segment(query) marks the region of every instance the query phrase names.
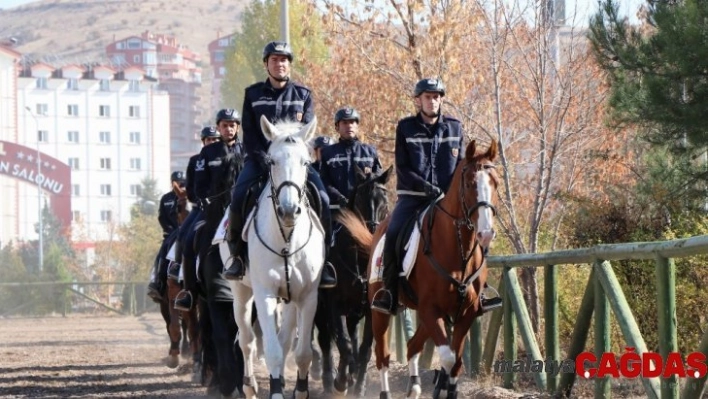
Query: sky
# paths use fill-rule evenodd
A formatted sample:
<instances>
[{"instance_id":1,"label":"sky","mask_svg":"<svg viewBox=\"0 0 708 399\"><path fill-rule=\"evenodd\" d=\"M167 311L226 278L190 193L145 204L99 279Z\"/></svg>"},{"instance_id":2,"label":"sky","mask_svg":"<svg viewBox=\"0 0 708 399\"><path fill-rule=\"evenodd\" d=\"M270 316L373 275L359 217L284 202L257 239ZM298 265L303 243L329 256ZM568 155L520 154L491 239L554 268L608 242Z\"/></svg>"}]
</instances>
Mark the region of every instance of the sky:
<instances>
[{"instance_id":1,"label":"sky","mask_svg":"<svg viewBox=\"0 0 708 399\"><path fill-rule=\"evenodd\" d=\"M586 25L590 15L592 15L597 9L597 0L566 0L567 4L566 5L567 15L571 15L574 9L577 9L578 17L578 21L584 21L583 24ZM633 19L640 4L644 3L644 0L619 0L620 4L620 10L623 15L628 15ZM0 8L5 9L31 3L38 0L0 0Z\"/></svg>"}]
</instances>

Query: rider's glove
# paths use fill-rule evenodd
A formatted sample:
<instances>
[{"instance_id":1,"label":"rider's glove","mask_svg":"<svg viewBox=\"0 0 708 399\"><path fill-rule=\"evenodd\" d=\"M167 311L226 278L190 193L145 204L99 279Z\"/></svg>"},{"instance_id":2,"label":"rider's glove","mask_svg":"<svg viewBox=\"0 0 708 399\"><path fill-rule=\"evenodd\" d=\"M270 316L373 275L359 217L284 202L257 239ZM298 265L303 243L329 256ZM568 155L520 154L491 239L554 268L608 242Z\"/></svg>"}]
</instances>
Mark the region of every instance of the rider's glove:
<instances>
[{"instance_id":1,"label":"rider's glove","mask_svg":"<svg viewBox=\"0 0 708 399\"><path fill-rule=\"evenodd\" d=\"M426 182L425 185L424 189L426 194L426 196L433 198L437 198L442 194L442 190L438 187L432 184Z\"/></svg>"},{"instance_id":2,"label":"rider's glove","mask_svg":"<svg viewBox=\"0 0 708 399\"><path fill-rule=\"evenodd\" d=\"M348 198L342 195L338 198L337 203L340 207L340 209L346 209L348 205Z\"/></svg>"}]
</instances>

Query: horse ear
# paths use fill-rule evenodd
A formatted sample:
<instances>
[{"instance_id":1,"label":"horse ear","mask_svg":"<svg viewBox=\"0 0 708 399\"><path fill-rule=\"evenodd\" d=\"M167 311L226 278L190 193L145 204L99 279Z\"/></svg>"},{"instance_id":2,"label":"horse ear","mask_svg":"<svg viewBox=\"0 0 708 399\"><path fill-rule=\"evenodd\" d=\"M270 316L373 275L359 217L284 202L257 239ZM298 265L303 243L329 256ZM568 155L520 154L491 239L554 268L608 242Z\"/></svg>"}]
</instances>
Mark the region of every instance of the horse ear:
<instances>
[{"instance_id":1,"label":"horse ear","mask_svg":"<svg viewBox=\"0 0 708 399\"><path fill-rule=\"evenodd\" d=\"M498 154L498 144L496 140L492 140L490 146L485 155L485 157L489 159L490 161L494 161Z\"/></svg>"},{"instance_id":2,"label":"horse ear","mask_svg":"<svg viewBox=\"0 0 708 399\"><path fill-rule=\"evenodd\" d=\"M382 173L376 178L377 182L381 184L386 184L388 181L391 175L391 173L393 169L393 165L392 165Z\"/></svg>"},{"instance_id":3,"label":"horse ear","mask_svg":"<svg viewBox=\"0 0 708 399\"><path fill-rule=\"evenodd\" d=\"M365 181L367 177L365 172L361 170L357 164L355 164L354 167L356 179L357 182L361 182Z\"/></svg>"},{"instance_id":4,"label":"horse ear","mask_svg":"<svg viewBox=\"0 0 708 399\"><path fill-rule=\"evenodd\" d=\"M470 161L474 158L476 151L476 140L472 140L467 146L465 154L465 158L469 161Z\"/></svg>"},{"instance_id":5,"label":"horse ear","mask_svg":"<svg viewBox=\"0 0 708 399\"><path fill-rule=\"evenodd\" d=\"M275 130L274 125L269 122L265 115L262 115L261 118L260 122L261 126L261 130L268 141L272 141L276 138L276 134Z\"/></svg>"},{"instance_id":6,"label":"horse ear","mask_svg":"<svg viewBox=\"0 0 708 399\"><path fill-rule=\"evenodd\" d=\"M308 124L302 127L299 134L302 140L306 143L315 135L317 126L317 117L315 116Z\"/></svg>"}]
</instances>

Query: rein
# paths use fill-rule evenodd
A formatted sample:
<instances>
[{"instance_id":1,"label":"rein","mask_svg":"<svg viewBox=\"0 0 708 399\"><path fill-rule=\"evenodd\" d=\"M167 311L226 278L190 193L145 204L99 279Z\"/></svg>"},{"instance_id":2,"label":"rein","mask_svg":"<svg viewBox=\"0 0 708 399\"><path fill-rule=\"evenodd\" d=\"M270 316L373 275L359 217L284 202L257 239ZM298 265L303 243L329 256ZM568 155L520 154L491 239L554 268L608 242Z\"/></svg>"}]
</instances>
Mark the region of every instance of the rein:
<instances>
[{"instance_id":1,"label":"rein","mask_svg":"<svg viewBox=\"0 0 708 399\"><path fill-rule=\"evenodd\" d=\"M258 201L256 204L253 218L254 228L259 241L272 253L282 258L284 262L287 298L283 298L286 304L291 301L290 274L288 263L289 257L301 251L309 242L311 238L314 225L309 214L310 207L305 195L305 190L291 181L285 181L275 190L272 175L269 170L269 176L271 193L268 197L272 200L271 201L281 235L285 243L285 247L280 251L273 249L263 238L258 228L258 224L256 218L260 209ZM277 215L277 207L279 203L278 195L282 189L291 185L296 188L298 192L298 204L303 202L303 198L305 198L304 204L307 212L310 223L308 235L307 239L302 246L291 252L289 246L294 230L294 225L289 234L286 235L285 231L280 219Z\"/></svg>"},{"instance_id":2,"label":"rein","mask_svg":"<svg viewBox=\"0 0 708 399\"><path fill-rule=\"evenodd\" d=\"M496 209L492 204L487 201L479 201L473 206L469 208L464 200L464 177L467 166L463 167L462 174L463 178L460 179L460 200L463 210L463 217L457 217L442 207L439 202L441 200L435 200L435 204L429 212L427 222L427 236L423 235L424 243L424 247L423 251L434 270L450 283L457 289L458 297L458 308L453 319L448 318L447 322L454 325L463 311L464 300L469 286L476 281L483 270L486 266L486 259L487 251L480 248L478 240L474 237L475 225L471 219L474 212L481 208L490 208L495 216L496 214ZM463 277L459 280L453 278L450 272L443 268L433 256L431 251L432 233L436 212L438 209L452 220L456 228L456 238L458 246L460 258L460 271ZM482 250L482 261L478 268L473 273L466 277L465 276L467 265L478 248ZM474 242L470 250L466 254L462 237L462 231L463 227L472 232ZM419 230L423 231L421 224L417 221ZM482 170L478 165L477 169Z\"/></svg>"}]
</instances>

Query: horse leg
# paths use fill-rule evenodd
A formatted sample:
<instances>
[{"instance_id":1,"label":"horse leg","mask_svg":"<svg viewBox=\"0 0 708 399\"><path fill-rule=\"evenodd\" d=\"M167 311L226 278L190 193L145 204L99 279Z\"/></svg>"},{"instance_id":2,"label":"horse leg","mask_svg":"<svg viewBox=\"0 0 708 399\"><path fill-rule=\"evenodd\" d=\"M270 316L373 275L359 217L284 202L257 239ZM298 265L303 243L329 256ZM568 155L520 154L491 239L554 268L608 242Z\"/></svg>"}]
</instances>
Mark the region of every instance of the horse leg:
<instances>
[{"instance_id":1,"label":"horse leg","mask_svg":"<svg viewBox=\"0 0 708 399\"><path fill-rule=\"evenodd\" d=\"M464 347L464 341L474 319L472 312L468 312L468 315L457 323L454 328L452 335L452 348L455 352L455 362L450 372L450 376L447 389L447 399L457 399L457 384L462 368L462 354Z\"/></svg>"},{"instance_id":2,"label":"horse leg","mask_svg":"<svg viewBox=\"0 0 708 399\"><path fill-rule=\"evenodd\" d=\"M323 388L326 393L331 393L333 390L334 379L333 366L334 360L332 354L332 337L330 329L330 323L329 319L330 315L327 306L323 300L328 297L326 290L319 291L318 308L315 314L314 322L318 332L317 339L321 351L319 373L322 379ZM317 364L313 363L311 370L311 374L313 379L317 380Z\"/></svg>"},{"instance_id":3,"label":"horse leg","mask_svg":"<svg viewBox=\"0 0 708 399\"><path fill-rule=\"evenodd\" d=\"M297 325L297 310L294 305L292 303L284 305L282 314L281 325L278 334L278 340L281 346L284 357L286 359L291 350ZM280 371L281 376L285 376L285 362L284 360L282 369Z\"/></svg>"},{"instance_id":4,"label":"horse leg","mask_svg":"<svg viewBox=\"0 0 708 399\"><path fill-rule=\"evenodd\" d=\"M280 373L283 368L283 352L278 340L276 325L277 297L254 290L254 295L258 317L263 333L263 339L266 362L266 366L270 375L270 399L282 399L283 397ZM299 331L302 335L298 341L298 348L303 344L303 338L310 335L310 331ZM309 349L309 341L306 342Z\"/></svg>"},{"instance_id":5,"label":"horse leg","mask_svg":"<svg viewBox=\"0 0 708 399\"><path fill-rule=\"evenodd\" d=\"M357 317L351 316L346 317L346 322L348 331L348 335L350 339L351 343L351 354L348 367L349 367L347 378L348 387L353 386L355 381L355 377L358 371L358 354L357 349L359 344L358 333L357 329L360 319Z\"/></svg>"},{"instance_id":6,"label":"horse leg","mask_svg":"<svg viewBox=\"0 0 708 399\"><path fill-rule=\"evenodd\" d=\"M312 360L311 336L314 318L317 306L317 291L315 290L308 294L298 306L297 318L298 330L301 335L296 348L296 361L298 369L295 391L294 390L293 399L305 399L309 398L308 376Z\"/></svg>"},{"instance_id":7,"label":"horse leg","mask_svg":"<svg viewBox=\"0 0 708 399\"><path fill-rule=\"evenodd\" d=\"M375 341L376 366L379 371L380 375L381 386L380 399L390 399L391 395L389 391L389 380L388 376L390 357L390 353L388 344L389 338L389 324L391 316L380 312L371 312L372 322L372 330Z\"/></svg>"},{"instance_id":8,"label":"horse leg","mask_svg":"<svg viewBox=\"0 0 708 399\"><path fill-rule=\"evenodd\" d=\"M168 327L168 333L170 337L171 345L168 358L166 360L167 367L171 368L175 368L179 366L180 344L182 337L182 331L179 311L175 310L171 305L179 289L174 281L168 278L166 293L168 300L168 306L170 317L170 321Z\"/></svg>"},{"instance_id":9,"label":"horse leg","mask_svg":"<svg viewBox=\"0 0 708 399\"><path fill-rule=\"evenodd\" d=\"M455 355L449 345L447 334L445 328L444 321L440 315L438 315L436 309L428 308L423 309L419 309L418 313L423 325L435 344L437 349L441 365L441 369L437 375L435 382L435 386L433 394L433 399L437 399L446 393L448 381L448 374L455 363Z\"/></svg>"},{"instance_id":10,"label":"horse leg","mask_svg":"<svg viewBox=\"0 0 708 399\"><path fill-rule=\"evenodd\" d=\"M218 387L222 397L233 397L240 393L243 382L243 363L241 355L241 351L235 350L237 326L236 326L232 303L224 301L210 301L209 305L210 315L213 327L212 332L212 338L217 349L217 363Z\"/></svg>"},{"instance_id":11,"label":"horse leg","mask_svg":"<svg viewBox=\"0 0 708 399\"><path fill-rule=\"evenodd\" d=\"M412 338L408 341L407 348L407 357L409 369L409 383L406 396L407 399L418 398L422 391L420 383L419 370L419 357L425 343L428 338L428 334L424 325L420 324Z\"/></svg>"},{"instance_id":12,"label":"horse leg","mask_svg":"<svg viewBox=\"0 0 708 399\"><path fill-rule=\"evenodd\" d=\"M183 358L188 359L190 356L191 351L190 350L190 340L188 331L189 325L189 320L184 312L180 312L181 336L182 337L181 342L181 354Z\"/></svg>"},{"instance_id":13,"label":"horse leg","mask_svg":"<svg viewBox=\"0 0 708 399\"><path fill-rule=\"evenodd\" d=\"M331 317L334 327L337 346L340 355L337 370L337 375L334 382L335 393L342 396L346 396L348 387L348 367L353 354L352 345L346 324L346 318L342 316L339 308L340 307L333 303Z\"/></svg>"},{"instance_id":14,"label":"horse leg","mask_svg":"<svg viewBox=\"0 0 708 399\"><path fill-rule=\"evenodd\" d=\"M244 359L244 382L243 389L248 399L257 397L258 387L256 379L254 375L253 363L256 353L254 332L252 325L253 294L251 288L239 283L231 283L231 287L234 297L233 306L234 318L239 330L238 336L238 340Z\"/></svg>"},{"instance_id":15,"label":"horse leg","mask_svg":"<svg viewBox=\"0 0 708 399\"><path fill-rule=\"evenodd\" d=\"M364 398L366 391L366 385L367 367L372 355L371 349L373 342L373 333L372 328L371 309L365 310L364 328L362 340L357 358L358 364L358 372L354 392L357 397Z\"/></svg>"},{"instance_id":16,"label":"horse leg","mask_svg":"<svg viewBox=\"0 0 708 399\"><path fill-rule=\"evenodd\" d=\"M189 349L192 355L193 367L192 382L198 382L201 372L202 364L200 356L201 349L200 340L199 323L198 318L197 307L196 305L188 312L183 313L183 317L187 320L188 328L188 332L190 347Z\"/></svg>"}]
</instances>

